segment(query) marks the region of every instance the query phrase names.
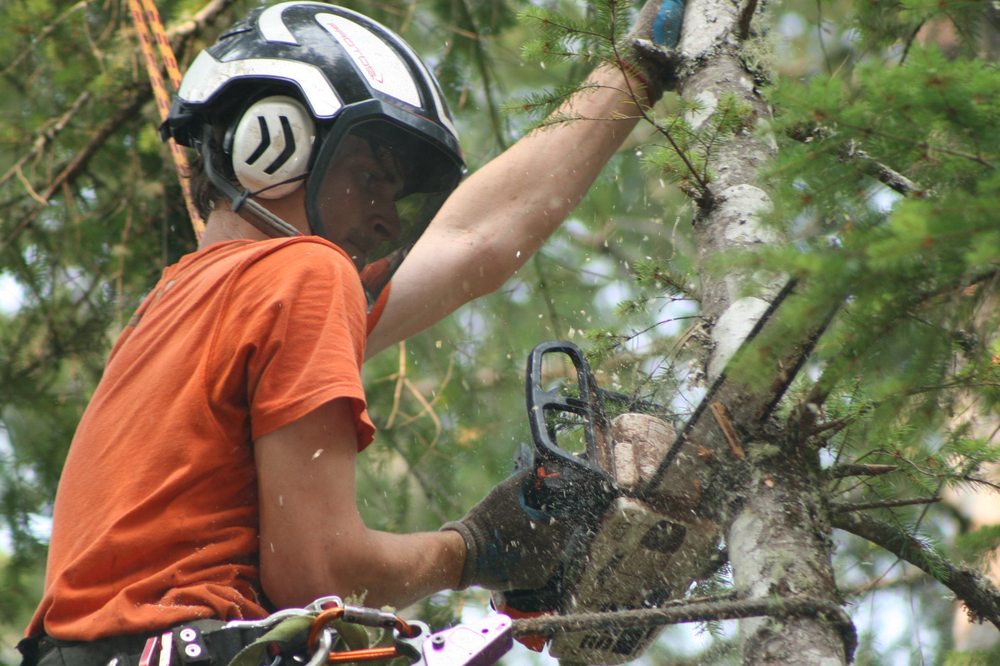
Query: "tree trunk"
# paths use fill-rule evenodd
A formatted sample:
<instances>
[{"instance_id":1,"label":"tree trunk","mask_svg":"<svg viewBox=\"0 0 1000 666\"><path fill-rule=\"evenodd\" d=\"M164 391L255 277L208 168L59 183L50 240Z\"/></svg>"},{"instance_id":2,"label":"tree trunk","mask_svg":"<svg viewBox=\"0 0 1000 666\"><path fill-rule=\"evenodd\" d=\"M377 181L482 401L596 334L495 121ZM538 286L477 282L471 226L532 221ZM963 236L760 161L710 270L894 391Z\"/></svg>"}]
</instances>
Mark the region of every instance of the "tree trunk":
<instances>
[{"instance_id":1,"label":"tree trunk","mask_svg":"<svg viewBox=\"0 0 1000 666\"><path fill-rule=\"evenodd\" d=\"M732 478L742 485L736 489L741 499L725 517L725 535L736 587L752 598L793 597L813 599L827 607L836 605L836 586L831 561L832 543L817 461L811 452L789 441L783 448L767 442L753 442L748 445L749 473ZM834 665L846 663L844 631L851 628L834 624L831 617L821 615L817 606L818 615L808 617L757 618L740 621L741 650L744 664L813 664Z\"/></svg>"},{"instance_id":2,"label":"tree trunk","mask_svg":"<svg viewBox=\"0 0 1000 666\"><path fill-rule=\"evenodd\" d=\"M719 145L709 165L711 177L694 223L698 250L702 315L711 327L710 352L705 367L709 381L714 381L783 285L782 277L771 276L763 291L751 295L744 292L753 277L734 270L723 275L708 267L708 260L723 252L749 249L757 245L778 243L781 239L760 223L760 215L771 208L771 197L759 186L757 170L774 154L775 145L757 132L770 118L770 110L757 89L755 79L742 60L742 49L746 39L741 33L742 11L751 11L756 0L744 0L739 8L730 0L702 0L688 3L681 51L691 68L681 80L681 94L687 99L697 102L702 110L689 115L688 120L696 130L703 126L725 96L733 96L752 110L743 128L734 136Z\"/></svg>"},{"instance_id":3,"label":"tree trunk","mask_svg":"<svg viewBox=\"0 0 1000 666\"><path fill-rule=\"evenodd\" d=\"M702 311L711 338L702 360L709 383L717 380L786 282L783 276L749 276L732 270L722 275L708 265L719 253L782 242L777 235L762 225L759 217L771 208L770 196L760 187L758 170L776 149L773 141L759 130L770 120L770 112L742 55L746 41L751 38L751 18L761 10L755 0L696 0L688 2L681 48L685 63L680 78L682 95L703 108L687 119L696 129L704 125L725 96L733 96L749 109L742 129L717 147L709 165L711 175L694 221L698 250ZM701 506L721 518L736 586L747 598L808 597L827 609L839 609L831 559L830 528L818 478L818 463L812 450L764 433L763 423L740 422L740 404L751 399L731 392L717 404L715 445L702 441L692 443L714 451L732 451L723 458L715 457L712 485ZM741 620L740 630L744 664L845 664L850 658L845 649L844 631L852 631L841 611L836 620L824 615ZM757 277L762 289L752 294L743 292L751 277Z\"/></svg>"}]
</instances>

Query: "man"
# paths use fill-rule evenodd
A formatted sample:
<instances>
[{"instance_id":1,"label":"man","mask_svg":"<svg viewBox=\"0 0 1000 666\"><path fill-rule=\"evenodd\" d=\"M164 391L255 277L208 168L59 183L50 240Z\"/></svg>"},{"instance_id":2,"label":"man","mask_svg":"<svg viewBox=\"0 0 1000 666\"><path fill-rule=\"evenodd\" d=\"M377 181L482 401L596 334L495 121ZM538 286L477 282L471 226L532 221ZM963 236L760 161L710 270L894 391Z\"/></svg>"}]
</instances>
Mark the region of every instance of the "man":
<instances>
[{"instance_id":1,"label":"man","mask_svg":"<svg viewBox=\"0 0 1000 666\"><path fill-rule=\"evenodd\" d=\"M503 483L463 519L432 533L392 534L367 529L355 501L355 457L373 438L359 372L364 359L438 321L466 302L497 288L527 260L570 212L637 121L635 96L656 98L656 67L602 66L590 76L588 89L572 97L561 111L587 118L530 134L466 180L456 134L437 83L408 46L389 30L355 12L316 2L286 2L253 13L192 62L163 131L199 151L204 171L195 184L208 223L197 251L168 267L117 342L72 444L58 492L44 598L27 630L45 665L106 664L111 656L135 663L144 637L191 620L260 618L278 608L301 607L323 595L363 595L366 605L402 607L437 591L479 585L492 589L539 588L555 570L569 524L528 515L520 507L520 476ZM675 44L682 1L656 0L645 6L630 37Z\"/></svg>"}]
</instances>

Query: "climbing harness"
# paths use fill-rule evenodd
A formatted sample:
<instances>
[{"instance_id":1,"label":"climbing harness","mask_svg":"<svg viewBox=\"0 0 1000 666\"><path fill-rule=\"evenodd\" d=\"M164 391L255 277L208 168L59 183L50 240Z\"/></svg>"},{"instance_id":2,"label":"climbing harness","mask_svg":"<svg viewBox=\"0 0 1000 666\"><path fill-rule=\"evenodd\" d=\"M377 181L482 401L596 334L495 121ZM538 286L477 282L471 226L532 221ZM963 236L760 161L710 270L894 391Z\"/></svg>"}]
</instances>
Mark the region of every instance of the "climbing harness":
<instances>
[{"instance_id":1,"label":"climbing harness","mask_svg":"<svg viewBox=\"0 0 1000 666\"><path fill-rule=\"evenodd\" d=\"M331 596L319 599L303 609L286 609L260 621L233 621L226 624L225 629L249 629L264 633L234 656L227 666L279 666L284 663L317 666L328 664L381 662L398 659L402 663L430 666L488 666L497 662L512 646L512 620L505 615L496 614L434 633L421 621L407 621L392 613L369 608L345 605L340 598ZM381 629L384 635L371 646L369 635L365 628Z\"/></svg>"},{"instance_id":2,"label":"climbing harness","mask_svg":"<svg viewBox=\"0 0 1000 666\"><path fill-rule=\"evenodd\" d=\"M181 76L174 54L167 38L165 30L153 0L127 0L140 42L148 74L161 121L167 120L170 108L170 96L154 51L153 42L155 41L164 68L168 74L173 92L178 90L181 80ZM169 145L180 182L187 210L196 236L200 237L204 230L204 222L195 206L188 176L190 172L189 162L181 146L171 139Z\"/></svg>"}]
</instances>

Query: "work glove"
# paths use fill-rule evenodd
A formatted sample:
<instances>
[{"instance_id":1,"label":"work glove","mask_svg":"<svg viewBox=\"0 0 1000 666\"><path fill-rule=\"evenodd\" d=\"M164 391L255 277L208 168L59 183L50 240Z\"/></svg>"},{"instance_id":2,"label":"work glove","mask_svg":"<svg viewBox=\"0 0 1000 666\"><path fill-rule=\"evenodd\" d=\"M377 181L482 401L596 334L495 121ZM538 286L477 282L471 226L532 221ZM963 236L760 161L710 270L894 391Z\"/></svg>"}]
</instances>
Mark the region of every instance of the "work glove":
<instances>
[{"instance_id":1,"label":"work glove","mask_svg":"<svg viewBox=\"0 0 1000 666\"><path fill-rule=\"evenodd\" d=\"M685 8L685 0L647 0L638 15L634 24L623 40L623 56L633 72L639 76L646 87L651 102L657 101L665 91L676 86L676 55L672 50L679 43Z\"/></svg>"},{"instance_id":2,"label":"work glove","mask_svg":"<svg viewBox=\"0 0 1000 666\"><path fill-rule=\"evenodd\" d=\"M529 469L522 469L498 485L460 520L447 523L440 529L456 531L464 538L467 554L460 581L459 590L474 584L492 590L527 589L531 590L542 587L558 569L569 542L583 526L579 520L560 512L559 516L527 506L524 500L526 485L535 482L534 472Z\"/></svg>"}]
</instances>

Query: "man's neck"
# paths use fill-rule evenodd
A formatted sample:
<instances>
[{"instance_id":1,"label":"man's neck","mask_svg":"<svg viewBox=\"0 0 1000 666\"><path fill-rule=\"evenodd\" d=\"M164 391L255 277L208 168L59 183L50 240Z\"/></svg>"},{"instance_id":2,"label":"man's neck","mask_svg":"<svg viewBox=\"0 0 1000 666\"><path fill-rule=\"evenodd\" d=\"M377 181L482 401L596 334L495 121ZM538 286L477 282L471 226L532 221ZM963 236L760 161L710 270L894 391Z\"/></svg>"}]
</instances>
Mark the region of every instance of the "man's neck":
<instances>
[{"instance_id":1,"label":"man's neck","mask_svg":"<svg viewBox=\"0 0 1000 666\"><path fill-rule=\"evenodd\" d=\"M217 208L209 215L206 225L205 230L200 239L198 249L203 249L215 243L232 240L264 240L269 237L264 234L238 214L226 209Z\"/></svg>"}]
</instances>

